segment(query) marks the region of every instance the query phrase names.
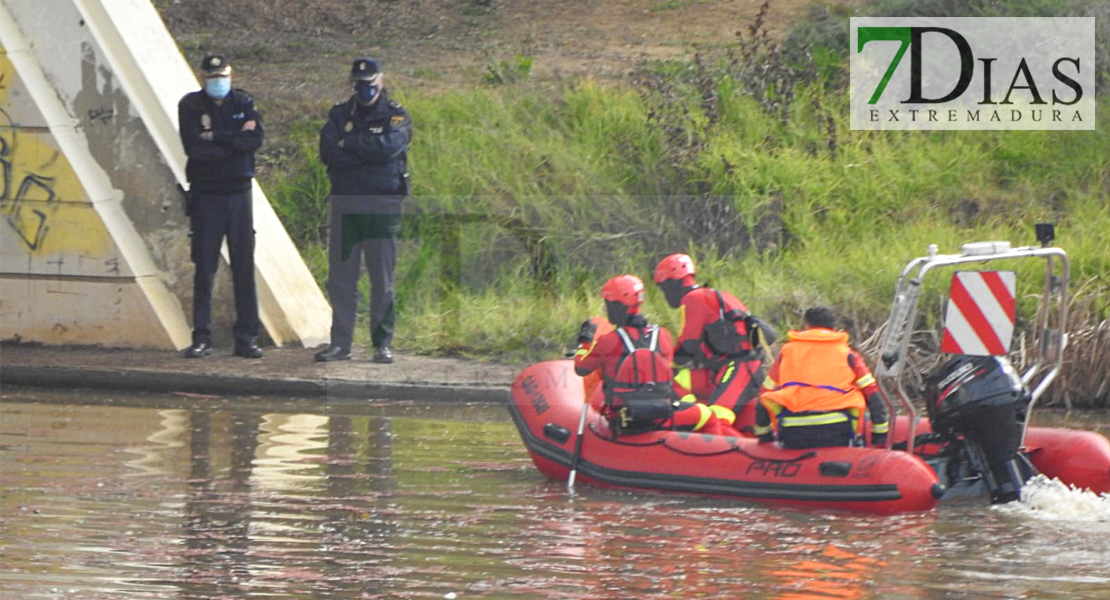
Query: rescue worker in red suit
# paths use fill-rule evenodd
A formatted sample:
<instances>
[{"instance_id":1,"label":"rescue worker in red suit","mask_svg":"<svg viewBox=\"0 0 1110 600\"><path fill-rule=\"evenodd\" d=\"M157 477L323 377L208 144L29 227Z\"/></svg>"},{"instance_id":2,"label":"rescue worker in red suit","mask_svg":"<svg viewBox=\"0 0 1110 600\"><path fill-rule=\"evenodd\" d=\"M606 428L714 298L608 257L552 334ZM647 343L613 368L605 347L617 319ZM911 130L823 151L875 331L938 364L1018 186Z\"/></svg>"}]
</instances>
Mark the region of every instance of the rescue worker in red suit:
<instances>
[{"instance_id":1,"label":"rescue worker in red suit","mask_svg":"<svg viewBox=\"0 0 1110 600\"><path fill-rule=\"evenodd\" d=\"M885 444L889 426L886 406L879 392L875 379L860 355L848 345L848 333L835 329L836 314L827 307L819 306L808 309L804 314L805 328L801 331L790 331L787 340L765 378L756 417L756 432L762 442L772 442L775 432L783 446L791 448L807 448L829 446L862 445L864 412L869 410L871 421L871 443L876 446Z\"/></svg>"},{"instance_id":2,"label":"rescue worker in red suit","mask_svg":"<svg viewBox=\"0 0 1110 600\"><path fill-rule=\"evenodd\" d=\"M672 368L673 352L672 336L665 328L650 324L640 313L644 290L643 282L633 275L622 275L609 280L602 289L608 319L615 329L595 339L597 325L587 320L580 329L575 360L576 374L585 377L598 370L602 373L606 402L602 411L617 431L630 434L657 429L674 429L712 434L738 436L737 432L720 420L704 405L699 403L683 389L674 385ZM645 387L654 391L654 399L646 396ZM666 398L652 406L651 400Z\"/></svg>"},{"instance_id":3,"label":"rescue worker in red suit","mask_svg":"<svg viewBox=\"0 0 1110 600\"><path fill-rule=\"evenodd\" d=\"M654 279L671 307L679 309L681 327L674 358L677 382L706 404L718 418L725 421L743 433L753 434L751 425L754 421L755 399L759 393L762 380L762 354L746 339L743 351L731 356L714 349L707 341L707 326L721 319L723 314L734 310L748 313L745 304L729 293L697 285L694 279L696 273L692 259L687 254L673 254L660 261L654 272ZM749 322L737 326L738 333L746 337Z\"/></svg>"}]
</instances>

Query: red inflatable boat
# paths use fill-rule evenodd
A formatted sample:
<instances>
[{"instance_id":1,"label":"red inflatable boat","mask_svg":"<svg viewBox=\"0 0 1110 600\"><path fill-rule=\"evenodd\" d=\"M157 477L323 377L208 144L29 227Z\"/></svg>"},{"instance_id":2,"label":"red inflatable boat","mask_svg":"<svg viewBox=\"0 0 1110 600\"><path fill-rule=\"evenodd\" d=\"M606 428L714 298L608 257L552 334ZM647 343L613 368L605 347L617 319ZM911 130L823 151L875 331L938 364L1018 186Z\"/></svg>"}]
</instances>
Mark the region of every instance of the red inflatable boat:
<instances>
[{"instance_id":1,"label":"red inflatable boat","mask_svg":"<svg viewBox=\"0 0 1110 600\"><path fill-rule=\"evenodd\" d=\"M573 464L576 444L581 444L575 471L578 481L603 487L672 492L741 499L777 505L885 514L929 510L942 500L959 497L986 497L997 503L1019 499L1022 485L1036 472L1073 486L1105 494L1110 493L1110 439L1089 431L1027 427L1028 413L1060 369L1065 337L1067 258L1060 248L1011 248L1004 241L965 245L960 255L937 255L935 251L909 263L898 283L876 373L885 399L897 397L908 414L895 418L886 448L833 447L802 450L783 449L777 443L761 444L754 438L739 438L670 431L615 436L598 410L603 400L599 382L576 376L571 359L543 362L525 369L513 383L509 411L536 466L547 478L567 481ZM1048 281L1040 312L1054 313L1039 319L1041 357L1020 376L1002 353L955 354L937 371L923 378L934 390L918 400L928 406L930 419L919 419L903 383L904 366L925 272L934 267L1033 257L1047 259ZM588 394L589 404L580 439L579 423ZM1062 275L1053 272L1061 264Z\"/></svg>"},{"instance_id":2,"label":"red inflatable boat","mask_svg":"<svg viewBox=\"0 0 1110 600\"><path fill-rule=\"evenodd\" d=\"M988 495L983 483L959 461L944 457L947 446L921 442L912 454L895 449L839 447L789 451L774 444L759 444L755 438L736 438L670 431L658 431L614 438L607 423L595 408L602 400L597 388L588 411L577 470L577 481L604 487L673 492L740 499L785 506L806 507L882 514L930 510L943 498ZM584 394L583 380L574 373L571 359L539 363L524 370L513 383L510 413L537 468L549 479L567 481ZM1110 493L1110 440L1098 433L1066 429L1029 427L1023 451L1037 471L1071 485L1099 493ZM906 444L910 417L897 417L893 431L896 446ZM918 420L919 441L931 434L928 420Z\"/></svg>"},{"instance_id":3,"label":"red inflatable boat","mask_svg":"<svg viewBox=\"0 0 1110 600\"><path fill-rule=\"evenodd\" d=\"M945 491L934 472L919 458L904 452L865 448L825 448L814 450L786 450L774 444L759 444L755 438L738 438L669 431L658 431L614 438L606 422L592 406L588 413L577 471L577 481L606 487L677 492L752 500L780 505L816 507L879 513L930 510ZM584 396L583 380L575 374L571 359L539 363L524 370L514 382L509 410L538 469L550 479L567 480ZM600 388L595 388L594 406L600 399Z\"/></svg>"}]
</instances>

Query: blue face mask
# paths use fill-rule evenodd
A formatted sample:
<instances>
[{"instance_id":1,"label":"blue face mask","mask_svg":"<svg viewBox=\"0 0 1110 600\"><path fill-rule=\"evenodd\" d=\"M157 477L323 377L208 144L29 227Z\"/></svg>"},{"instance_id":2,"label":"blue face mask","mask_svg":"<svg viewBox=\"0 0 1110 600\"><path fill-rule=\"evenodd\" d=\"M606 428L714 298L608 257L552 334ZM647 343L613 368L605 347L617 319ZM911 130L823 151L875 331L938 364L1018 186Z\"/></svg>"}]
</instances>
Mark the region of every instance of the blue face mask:
<instances>
[{"instance_id":1,"label":"blue face mask","mask_svg":"<svg viewBox=\"0 0 1110 600\"><path fill-rule=\"evenodd\" d=\"M231 82L229 77L219 77L217 78L210 78L205 80L205 92L212 98L218 100L225 98L229 93L231 89Z\"/></svg>"},{"instance_id":2,"label":"blue face mask","mask_svg":"<svg viewBox=\"0 0 1110 600\"><path fill-rule=\"evenodd\" d=\"M366 82L359 82L355 84L355 92L360 102L364 104L368 104L376 98L379 92L379 86Z\"/></svg>"}]
</instances>

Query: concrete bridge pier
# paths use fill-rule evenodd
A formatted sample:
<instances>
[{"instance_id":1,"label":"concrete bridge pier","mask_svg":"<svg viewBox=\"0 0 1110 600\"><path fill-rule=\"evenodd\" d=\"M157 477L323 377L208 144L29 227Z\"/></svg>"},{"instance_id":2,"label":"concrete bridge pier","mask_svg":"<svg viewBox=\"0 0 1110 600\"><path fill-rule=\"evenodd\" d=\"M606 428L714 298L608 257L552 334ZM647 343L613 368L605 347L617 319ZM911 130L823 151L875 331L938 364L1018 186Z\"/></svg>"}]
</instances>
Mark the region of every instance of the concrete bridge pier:
<instances>
[{"instance_id":1,"label":"concrete bridge pier","mask_svg":"<svg viewBox=\"0 0 1110 600\"><path fill-rule=\"evenodd\" d=\"M193 266L190 259L187 221L175 185L184 181L185 156L177 133L177 101L200 85L149 0L0 0L0 339L53 344L87 344L117 347L180 349L190 344ZM255 184L256 271L261 315L266 337L275 344L313 346L327 341L331 309L265 196ZM214 332L217 344L229 343L234 313L225 249L214 301Z\"/></svg>"}]
</instances>

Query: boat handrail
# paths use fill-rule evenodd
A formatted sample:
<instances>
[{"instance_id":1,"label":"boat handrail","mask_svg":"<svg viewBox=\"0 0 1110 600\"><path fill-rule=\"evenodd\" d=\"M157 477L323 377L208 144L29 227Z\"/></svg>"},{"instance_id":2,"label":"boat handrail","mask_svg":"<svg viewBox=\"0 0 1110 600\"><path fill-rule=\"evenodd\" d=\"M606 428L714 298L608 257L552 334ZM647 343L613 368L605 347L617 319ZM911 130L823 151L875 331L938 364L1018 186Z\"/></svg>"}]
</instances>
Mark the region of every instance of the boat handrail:
<instances>
[{"instance_id":1,"label":"boat handrail","mask_svg":"<svg viewBox=\"0 0 1110 600\"><path fill-rule=\"evenodd\" d=\"M891 429L887 446L891 447L894 436L893 404L890 400L891 395L896 395L910 416L910 428L906 451L913 454L918 412L905 388L905 363L926 275L935 269L974 263L984 263L998 260L1040 258L1046 260L1046 275L1037 317L1036 360L1021 376L1023 384L1029 386L1039 373L1048 369L1030 394L1029 412L1059 374L1067 341L1066 327L1067 313L1067 286L1070 279L1070 267L1065 250L1058 247L1042 246L1011 247L1009 242L990 241L963 244L960 254L938 254L936 244L928 246L928 255L911 260L902 271L896 284L893 303L880 348L880 361L876 372L880 390L891 416ZM1055 274L1056 260L1060 260L1061 276ZM1026 417L1022 435L1023 444L1029 421ZM1057 304L1054 312L1052 305L1054 296ZM892 381L894 385L892 394L888 387ZM1055 311L1055 324L1050 317Z\"/></svg>"}]
</instances>

